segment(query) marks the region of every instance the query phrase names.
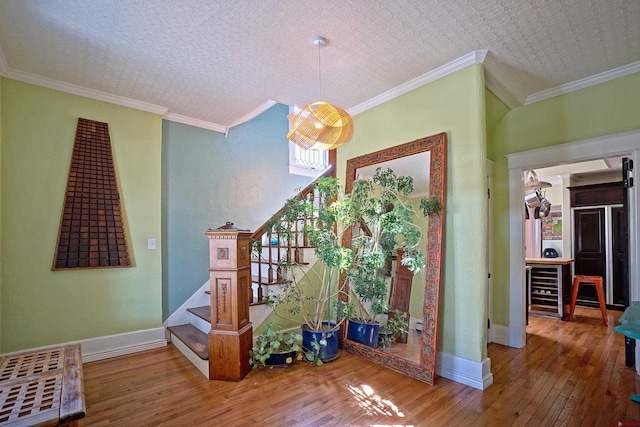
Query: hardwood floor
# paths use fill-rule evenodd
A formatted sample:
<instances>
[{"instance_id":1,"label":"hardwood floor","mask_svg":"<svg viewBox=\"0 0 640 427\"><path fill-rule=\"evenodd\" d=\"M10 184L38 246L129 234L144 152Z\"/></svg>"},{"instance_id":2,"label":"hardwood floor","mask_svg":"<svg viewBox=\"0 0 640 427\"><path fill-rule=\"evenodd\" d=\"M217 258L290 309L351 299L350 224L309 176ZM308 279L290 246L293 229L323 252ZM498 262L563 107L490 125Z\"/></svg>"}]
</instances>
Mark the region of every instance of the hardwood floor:
<instances>
[{"instance_id":1,"label":"hardwood floor","mask_svg":"<svg viewBox=\"0 0 640 427\"><path fill-rule=\"evenodd\" d=\"M253 371L239 383L206 380L173 346L86 364L84 370L87 417L79 421L81 426L176 426L191 425L214 426L389 426L513 426L614 426L623 421L633 425L640 420L640 404L630 401L629 396L640 392L640 382L633 369L624 367L624 337L612 330L621 313L609 311L609 327L603 326L599 310L578 308L573 323L532 317L528 329L528 345L522 350L490 343L488 350L494 377L494 384L482 391L439 377L436 386L430 386L344 353L334 362L319 368L300 362L288 369L275 371L261 370Z\"/></svg>"}]
</instances>

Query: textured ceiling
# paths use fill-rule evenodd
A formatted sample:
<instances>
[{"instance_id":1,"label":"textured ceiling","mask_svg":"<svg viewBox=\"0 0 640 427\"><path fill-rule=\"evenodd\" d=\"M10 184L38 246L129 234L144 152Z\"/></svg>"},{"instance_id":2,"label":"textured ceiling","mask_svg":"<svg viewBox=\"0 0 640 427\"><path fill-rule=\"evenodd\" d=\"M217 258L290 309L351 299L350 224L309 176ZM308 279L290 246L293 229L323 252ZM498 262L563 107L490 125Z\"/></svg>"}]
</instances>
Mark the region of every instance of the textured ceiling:
<instances>
[{"instance_id":1,"label":"textured ceiling","mask_svg":"<svg viewBox=\"0 0 640 427\"><path fill-rule=\"evenodd\" d=\"M0 0L0 73L8 77L73 89L86 88L98 95L147 103L169 117L191 119L223 129L257 113L274 102L297 106L322 98L353 112L370 100L476 51L488 51L492 64L486 64L488 87L493 78L500 81L492 85L503 90L499 96L513 107L546 92L623 66L627 73L640 70L640 0L353 0L349 1L265 0ZM323 35L330 41L321 51L321 86L318 81L318 49L310 44L314 35Z\"/></svg>"}]
</instances>

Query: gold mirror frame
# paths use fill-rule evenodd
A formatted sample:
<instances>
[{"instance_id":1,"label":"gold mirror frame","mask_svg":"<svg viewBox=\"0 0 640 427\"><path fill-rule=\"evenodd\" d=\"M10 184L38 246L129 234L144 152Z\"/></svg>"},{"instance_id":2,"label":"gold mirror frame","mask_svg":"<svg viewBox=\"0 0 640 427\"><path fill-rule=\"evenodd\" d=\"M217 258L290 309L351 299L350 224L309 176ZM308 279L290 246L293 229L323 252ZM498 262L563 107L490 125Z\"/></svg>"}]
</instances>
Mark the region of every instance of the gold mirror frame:
<instances>
[{"instance_id":1,"label":"gold mirror frame","mask_svg":"<svg viewBox=\"0 0 640 427\"><path fill-rule=\"evenodd\" d=\"M423 152L430 151L429 188L430 196L436 196L442 207L441 213L429 216L428 222L423 310L421 342L419 363L343 338L342 347L345 351L392 369L405 375L425 382L431 385L435 384L439 304L439 298L442 274L443 238L445 217L446 169L446 133L441 133L347 160L345 187L346 194L352 191L357 169ZM352 238L349 231L346 238L349 243Z\"/></svg>"}]
</instances>

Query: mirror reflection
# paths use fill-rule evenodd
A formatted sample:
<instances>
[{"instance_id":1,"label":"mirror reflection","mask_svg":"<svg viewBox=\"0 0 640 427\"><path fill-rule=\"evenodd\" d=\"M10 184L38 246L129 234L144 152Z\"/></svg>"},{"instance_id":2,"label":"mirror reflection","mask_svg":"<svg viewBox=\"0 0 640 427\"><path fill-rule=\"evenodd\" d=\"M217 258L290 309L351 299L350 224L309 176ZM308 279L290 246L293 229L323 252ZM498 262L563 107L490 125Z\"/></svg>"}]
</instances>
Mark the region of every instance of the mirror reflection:
<instances>
[{"instance_id":1,"label":"mirror reflection","mask_svg":"<svg viewBox=\"0 0 640 427\"><path fill-rule=\"evenodd\" d=\"M384 279L385 295L380 308L383 312L374 316L380 326L377 337L377 349L410 360L416 363L420 363L420 333L422 329L422 304L424 297L424 267L415 273L401 262L403 255L402 249L390 249L387 254L387 259L380 275ZM412 177L413 191L407 195L407 199L412 205L414 211L419 212L420 199L429 198L429 175L430 151L412 155L358 168L355 171L355 180L373 180L376 170L392 170L396 176ZM424 248L426 248L427 218L419 214L412 216L412 223L419 227L420 237L417 246L421 251L420 256L424 257ZM376 312L370 299L361 303L361 298L357 298L352 289L351 300L368 313Z\"/></svg>"},{"instance_id":2,"label":"mirror reflection","mask_svg":"<svg viewBox=\"0 0 640 427\"><path fill-rule=\"evenodd\" d=\"M346 164L345 191L350 192L357 187L357 179L371 178L380 167L392 169L397 176L412 176L415 189L410 196L412 205L420 204L416 211L422 213L422 199L426 198L428 203L434 200L438 203L437 212L415 223L420 225L421 239L417 245L422 253L426 267L416 274L407 268L411 263L402 263L407 257L405 244L402 252L395 250L389 252L385 282L385 293L382 302L385 308L376 318L381 323L382 339L378 338L378 347L349 339L348 327L341 345L346 351L388 367L404 374L431 384L435 383L436 361L436 340L438 333L438 317L440 284L442 273L442 247L444 226L446 161L446 133L441 133L349 159ZM384 329L395 319L401 319L409 329L406 336L396 334L393 339L385 342ZM356 297L355 284L350 283L347 292L351 303ZM361 297L359 302L366 310L373 301L364 301ZM356 238L361 231L358 226L352 230Z\"/></svg>"}]
</instances>

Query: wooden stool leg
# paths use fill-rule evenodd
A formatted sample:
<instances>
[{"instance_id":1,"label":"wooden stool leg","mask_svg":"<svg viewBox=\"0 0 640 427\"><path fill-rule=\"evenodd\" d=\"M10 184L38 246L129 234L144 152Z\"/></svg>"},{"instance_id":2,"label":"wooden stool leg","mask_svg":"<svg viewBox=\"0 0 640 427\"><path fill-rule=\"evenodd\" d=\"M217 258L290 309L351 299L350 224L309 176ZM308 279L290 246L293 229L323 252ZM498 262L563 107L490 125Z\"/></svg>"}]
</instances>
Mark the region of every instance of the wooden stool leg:
<instances>
[{"instance_id":1,"label":"wooden stool leg","mask_svg":"<svg viewBox=\"0 0 640 427\"><path fill-rule=\"evenodd\" d=\"M573 320L574 311L575 309L578 292L580 281L576 278L574 278L573 283L573 288L570 306L570 309L568 319L569 321Z\"/></svg>"},{"instance_id":2,"label":"wooden stool leg","mask_svg":"<svg viewBox=\"0 0 640 427\"><path fill-rule=\"evenodd\" d=\"M601 279L594 282L596 282L595 284L599 302L600 309L603 317L604 325L608 327L608 322L607 317L605 300L604 296L604 292L602 280Z\"/></svg>"}]
</instances>

